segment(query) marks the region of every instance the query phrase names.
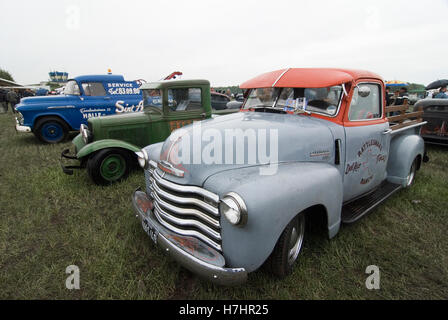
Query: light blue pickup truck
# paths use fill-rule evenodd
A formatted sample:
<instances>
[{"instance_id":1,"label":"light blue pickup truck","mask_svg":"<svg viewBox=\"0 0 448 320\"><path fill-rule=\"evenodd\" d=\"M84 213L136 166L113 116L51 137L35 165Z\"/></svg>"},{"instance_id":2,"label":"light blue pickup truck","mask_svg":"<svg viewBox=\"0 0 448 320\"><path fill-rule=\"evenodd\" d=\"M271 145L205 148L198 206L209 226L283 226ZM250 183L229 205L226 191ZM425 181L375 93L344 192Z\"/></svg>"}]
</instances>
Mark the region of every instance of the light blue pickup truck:
<instances>
[{"instance_id":1,"label":"light blue pickup truck","mask_svg":"<svg viewBox=\"0 0 448 320\"><path fill-rule=\"evenodd\" d=\"M89 118L116 114L143 111L142 96L139 88L140 83L133 81L127 81L120 75L106 74L108 75L91 75L81 76L68 80L63 95L38 97L23 98L15 109L20 113L16 120L16 131L21 132L33 132L38 139L45 143L57 143L65 140L69 131L78 131L82 123L86 125Z\"/></svg>"},{"instance_id":2,"label":"light blue pickup truck","mask_svg":"<svg viewBox=\"0 0 448 320\"><path fill-rule=\"evenodd\" d=\"M419 128L426 123L421 118L422 112L407 112L408 105L386 107L384 83L380 76L367 71L334 69L299 69L291 68L263 74L239 86L248 90L241 112L193 124L174 131L166 141L148 146L137 153L140 164L145 170L146 188L135 191L132 197L135 212L145 231L154 242L182 265L207 280L226 285L243 283L249 274L264 264L276 275L282 277L289 274L299 256L305 237L305 223L320 223L330 239L335 237L343 223L354 223L400 189L410 187L414 181L416 172L427 159Z\"/></svg>"}]
</instances>

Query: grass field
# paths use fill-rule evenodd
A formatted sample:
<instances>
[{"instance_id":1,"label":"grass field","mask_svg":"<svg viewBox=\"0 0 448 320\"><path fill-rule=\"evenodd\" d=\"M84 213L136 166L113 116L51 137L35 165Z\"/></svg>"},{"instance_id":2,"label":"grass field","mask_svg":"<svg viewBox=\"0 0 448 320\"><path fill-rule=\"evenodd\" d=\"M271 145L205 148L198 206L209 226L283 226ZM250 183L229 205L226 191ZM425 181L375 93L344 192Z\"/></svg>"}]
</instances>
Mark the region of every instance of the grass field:
<instances>
[{"instance_id":1,"label":"grass field","mask_svg":"<svg viewBox=\"0 0 448 320\"><path fill-rule=\"evenodd\" d=\"M428 147L430 162L423 165L412 188L400 191L371 214L355 224L342 227L338 236L330 241L322 234L312 234L308 237L300 259L293 274L284 280L276 280L261 270L249 275L249 281L244 285L232 288L220 287L199 280L177 264L153 245L142 229L131 208L130 195L136 187L144 184L143 172L137 171L124 183L106 187L97 187L90 182L85 171L80 171L71 176L64 175L59 166L59 157L62 149L70 146L70 142L57 145L45 145L38 142L32 134L16 134L13 114L0 114L0 299L263 299L448 299L448 148ZM365 288L365 268L370 265L377 265L381 272L381 289L370 291ZM77 265L80 269L81 289L69 291L65 286L67 265Z\"/></svg>"}]
</instances>

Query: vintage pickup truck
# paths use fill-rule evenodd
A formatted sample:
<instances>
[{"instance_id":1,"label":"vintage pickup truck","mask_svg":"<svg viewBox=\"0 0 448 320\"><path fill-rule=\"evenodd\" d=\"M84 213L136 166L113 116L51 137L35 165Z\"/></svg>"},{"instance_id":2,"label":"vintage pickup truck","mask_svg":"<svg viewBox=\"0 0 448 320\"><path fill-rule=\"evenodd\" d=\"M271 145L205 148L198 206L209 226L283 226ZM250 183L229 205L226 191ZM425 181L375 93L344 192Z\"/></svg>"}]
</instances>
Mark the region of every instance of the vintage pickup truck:
<instances>
[{"instance_id":1,"label":"vintage pickup truck","mask_svg":"<svg viewBox=\"0 0 448 320\"><path fill-rule=\"evenodd\" d=\"M238 111L234 109L213 111L211 106L210 83L206 80L166 80L157 82L145 83L139 88L143 92L142 112L123 114L89 119L86 125L82 124L78 135L73 140L75 150L73 155L69 154L71 150L65 149L61 155L61 167L65 173L72 174L74 169L86 167L89 175L93 182L99 185L105 185L122 180L128 175L133 165L138 163L135 154L140 148L149 144L162 141L168 137L172 131L196 120L201 120L212 117L212 113L220 115ZM64 166L63 158L80 161L80 165Z\"/></svg>"},{"instance_id":2,"label":"vintage pickup truck","mask_svg":"<svg viewBox=\"0 0 448 320\"><path fill-rule=\"evenodd\" d=\"M137 189L132 196L134 210L144 229L153 241L182 265L200 276L216 283L228 285L244 282L249 274L264 264L272 273L281 277L289 274L300 253L305 235L305 223L321 223L330 239L337 234L342 223L354 223L395 192L412 184L417 170L427 159L419 129L423 124L420 111L386 117L406 107L397 106L386 108L384 83L381 77L371 72L339 69L309 69L292 68L266 73L244 83L240 87L249 91L241 112L205 121L176 130L165 142L150 145L137 152L140 164L145 168L146 190Z\"/></svg>"},{"instance_id":3,"label":"vintage pickup truck","mask_svg":"<svg viewBox=\"0 0 448 320\"><path fill-rule=\"evenodd\" d=\"M81 76L68 80L63 95L38 97L23 98L16 107L19 116L16 120L16 131L21 132L33 132L38 139L45 143L57 143L65 140L69 131L76 131L80 129L81 124L86 124L89 118L107 115L141 111L143 107L140 103L142 99L138 81L127 81L120 75L106 74L108 75L93 75Z\"/></svg>"}]
</instances>

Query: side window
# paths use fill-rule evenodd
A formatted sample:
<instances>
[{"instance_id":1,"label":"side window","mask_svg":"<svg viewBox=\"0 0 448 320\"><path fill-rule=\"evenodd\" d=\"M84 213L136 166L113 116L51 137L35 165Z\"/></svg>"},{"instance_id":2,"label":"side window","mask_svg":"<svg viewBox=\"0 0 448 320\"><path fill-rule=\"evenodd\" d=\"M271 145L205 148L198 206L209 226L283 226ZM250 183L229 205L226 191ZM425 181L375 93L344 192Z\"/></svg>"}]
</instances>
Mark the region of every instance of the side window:
<instances>
[{"instance_id":1,"label":"side window","mask_svg":"<svg viewBox=\"0 0 448 320\"><path fill-rule=\"evenodd\" d=\"M359 84L354 90L349 112L349 121L377 119L382 117L382 104L381 89L380 85L376 84Z\"/></svg>"},{"instance_id":2,"label":"side window","mask_svg":"<svg viewBox=\"0 0 448 320\"><path fill-rule=\"evenodd\" d=\"M84 94L87 96L105 96L107 95L104 87L102 83L96 82L92 82L90 83L82 83L83 91L84 89Z\"/></svg>"},{"instance_id":3,"label":"side window","mask_svg":"<svg viewBox=\"0 0 448 320\"><path fill-rule=\"evenodd\" d=\"M169 108L171 112L180 111L185 111L198 110L202 109L202 97L200 88L180 88L176 89L168 89L169 104Z\"/></svg>"}]
</instances>

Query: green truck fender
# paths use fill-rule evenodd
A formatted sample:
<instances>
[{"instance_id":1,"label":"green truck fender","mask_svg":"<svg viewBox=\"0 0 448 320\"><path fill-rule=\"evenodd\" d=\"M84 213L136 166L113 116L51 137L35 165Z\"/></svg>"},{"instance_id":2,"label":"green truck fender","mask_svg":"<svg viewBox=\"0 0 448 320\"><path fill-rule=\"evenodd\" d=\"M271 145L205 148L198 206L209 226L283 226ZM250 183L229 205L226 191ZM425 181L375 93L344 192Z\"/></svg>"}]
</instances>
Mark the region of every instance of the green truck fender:
<instances>
[{"instance_id":1,"label":"green truck fender","mask_svg":"<svg viewBox=\"0 0 448 320\"><path fill-rule=\"evenodd\" d=\"M81 148L79 150L76 155L79 160L97 151L108 148L119 148L128 150L133 153L141 150L141 148L130 143L121 140L109 139L102 139L104 140L99 140L85 145ZM77 146L77 142L73 141L76 146ZM78 138L76 136L75 140Z\"/></svg>"}]
</instances>

